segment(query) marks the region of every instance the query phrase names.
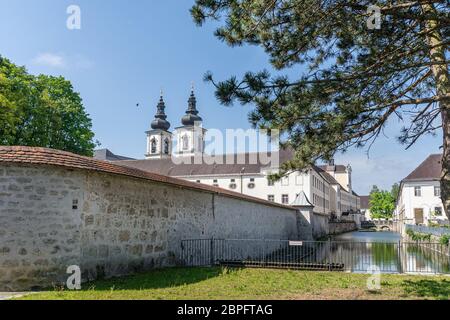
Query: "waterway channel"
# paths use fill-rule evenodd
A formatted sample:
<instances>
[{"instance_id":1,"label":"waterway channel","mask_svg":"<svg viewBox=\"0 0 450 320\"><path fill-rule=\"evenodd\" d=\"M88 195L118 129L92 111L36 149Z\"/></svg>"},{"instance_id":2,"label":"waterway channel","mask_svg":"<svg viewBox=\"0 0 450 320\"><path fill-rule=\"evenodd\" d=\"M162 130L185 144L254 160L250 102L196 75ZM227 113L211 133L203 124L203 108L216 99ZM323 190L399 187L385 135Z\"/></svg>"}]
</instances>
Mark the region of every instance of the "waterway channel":
<instances>
[{"instance_id":1,"label":"waterway channel","mask_svg":"<svg viewBox=\"0 0 450 320\"><path fill-rule=\"evenodd\" d=\"M381 232L366 232L356 231L335 236L331 239L326 259L333 262L334 261L343 263L347 271L357 272L378 271L385 273L450 273L450 259L448 247L437 243L425 243L408 242L402 241L400 234L391 231Z\"/></svg>"}]
</instances>

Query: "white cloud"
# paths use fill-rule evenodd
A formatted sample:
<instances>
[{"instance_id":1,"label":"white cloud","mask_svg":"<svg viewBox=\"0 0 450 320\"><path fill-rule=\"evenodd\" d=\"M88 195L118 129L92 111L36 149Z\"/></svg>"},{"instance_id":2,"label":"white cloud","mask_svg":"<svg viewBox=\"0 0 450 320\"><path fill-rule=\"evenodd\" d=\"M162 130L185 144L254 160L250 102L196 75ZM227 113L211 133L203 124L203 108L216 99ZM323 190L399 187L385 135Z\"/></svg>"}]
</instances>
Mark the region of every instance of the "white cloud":
<instances>
[{"instance_id":1,"label":"white cloud","mask_svg":"<svg viewBox=\"0 0 450 320\"><path fill-rule=\"evenodd\" d=\"M40 66L43 66L57 68L64 68L68 65L65 59L62 55L51 53L41 53L36 56L33 60L33 64Z\"/></svg>"},{"instance_id":2,"label":"white cloud","mask_svg":"<svg viewBox=\"0 0 450 320\"><path fill-rule=\"evenodd\" d=\"M93 67L94 63L89 59L82 55L78 54L71 55L59 54L47 52L48 53L39 53L36 57L32 59L32 64L36 66L63 69L77 69L75 70L84 69L89 69Z\"/></svg>"}]
</instances>

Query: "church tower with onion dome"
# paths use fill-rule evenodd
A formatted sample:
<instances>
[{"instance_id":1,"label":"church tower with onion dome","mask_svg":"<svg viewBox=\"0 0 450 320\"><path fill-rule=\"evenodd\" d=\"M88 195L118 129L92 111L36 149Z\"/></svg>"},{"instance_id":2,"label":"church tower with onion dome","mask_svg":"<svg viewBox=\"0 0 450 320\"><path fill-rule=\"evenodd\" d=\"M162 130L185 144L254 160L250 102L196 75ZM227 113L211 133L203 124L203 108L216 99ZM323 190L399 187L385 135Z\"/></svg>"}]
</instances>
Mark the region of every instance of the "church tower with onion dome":
<instances>
[{"instance_id":1,"label":"church tower with onion dome","mask_svg":"<svg viewBox=\"0 0 450 320\"><path fill-rule=\"evenodd\" d=\"M204 139L207 130L202 127L202 119L199 115L196 105L196 98L194 92L194 88L192 88L190 96L188 100L188 108L181 120L182 126L176 128L176 136L177 142L176 151L176 155L181 156L196 156L204 154Z\"/></svg>"},{"instance_id":2,"label":"church tower with onion dome","mask_svg":"<svg viewBox=\"0 0 450 320\"><path fill-rule=\"evenodd\" d=\"M151 130L146 132L147 136L147 151L146 155L145 155L147 159L159 159L169 157L171 156L172 144L172 134L169 130L171 124L166 120L167 118L165 111L165 104L162 93L157 107L157 112L155 115L154 119L151 123Z\"/></svg>"}]
</instances>

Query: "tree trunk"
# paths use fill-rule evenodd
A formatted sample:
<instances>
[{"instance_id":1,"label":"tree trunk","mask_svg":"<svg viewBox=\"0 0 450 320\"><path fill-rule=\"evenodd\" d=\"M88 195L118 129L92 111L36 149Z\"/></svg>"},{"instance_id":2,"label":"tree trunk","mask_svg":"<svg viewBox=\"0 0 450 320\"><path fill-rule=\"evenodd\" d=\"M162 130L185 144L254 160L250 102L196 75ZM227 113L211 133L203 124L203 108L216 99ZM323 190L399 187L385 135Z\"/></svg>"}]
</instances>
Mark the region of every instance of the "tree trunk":
<instances>
[{"instance_id":1,"label":"tree trunk","mask_svg":"<svg viewBox=\"0 0 450 320\"><path fill-rule=\"evenodd\" d=\"M431 65L431 70L435 79L437 95L444 96L448 94L450 83L449 78L448 67L445 63L445 47L442 43L442 37L439 28L439 23L435 20L430 20L425 23L425 28L427 32L427 42L430 48L431 48L429 52L431 62L442 63ZM439 101L441 113L443 133L443 148L442 167L440 183L441 187L441 197L444 207L445 213L450 220L450 122L450 103L448 99ZM432 4L422 4L423 13L436 14L436 10Z\"/></svg>"},{"instance_id":2,"label":"tree trunk","mask_svg":"<svg viewBox=\"0 0 450 320\"><path fill-rule=\"evenodd\" d=\"M441 103L441 106L444 105L441 112L442 114L443 132L444 130L443 147L442 169L441 176L441 197L446 215L450 220L450 107L448 101Z\"/></svg>"}]
</instances>

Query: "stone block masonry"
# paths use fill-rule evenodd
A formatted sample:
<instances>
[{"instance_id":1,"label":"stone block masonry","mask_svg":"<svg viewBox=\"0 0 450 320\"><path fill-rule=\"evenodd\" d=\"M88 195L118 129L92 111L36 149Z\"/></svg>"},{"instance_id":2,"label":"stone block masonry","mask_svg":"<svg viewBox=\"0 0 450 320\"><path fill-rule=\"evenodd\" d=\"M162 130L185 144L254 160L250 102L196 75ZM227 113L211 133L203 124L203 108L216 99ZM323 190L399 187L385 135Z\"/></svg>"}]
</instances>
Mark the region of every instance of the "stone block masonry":
<instances>
[{"instance_id":1,"label":"stone block masonry","mask_svg":"<svg viewBox=\"0 0 450 320\"><path fill-rule=\"evenodd\" d=\"M71 265L77 265L81 268L83 281L123 275L158 267L176 266L179 262L181 240L187 238L211 238L298 239L295 209L221 189L148 173L58 151L40 148L0 147L0 291L27 290L63 285L67 279L66 268Z\"/></svg>"},{"instance_id":2,"label":"stone block masonry","mask_svg":"<svg viewBox=\"0 0 450 320\"><path fill-rule=\"evenodd\" d=\"M353 231L357 230L357 226L355 222L353 221L349 221L347 222L330 222L329 225L329 234L331 235L335 235Z\"/></svg>"}]
</instances>

